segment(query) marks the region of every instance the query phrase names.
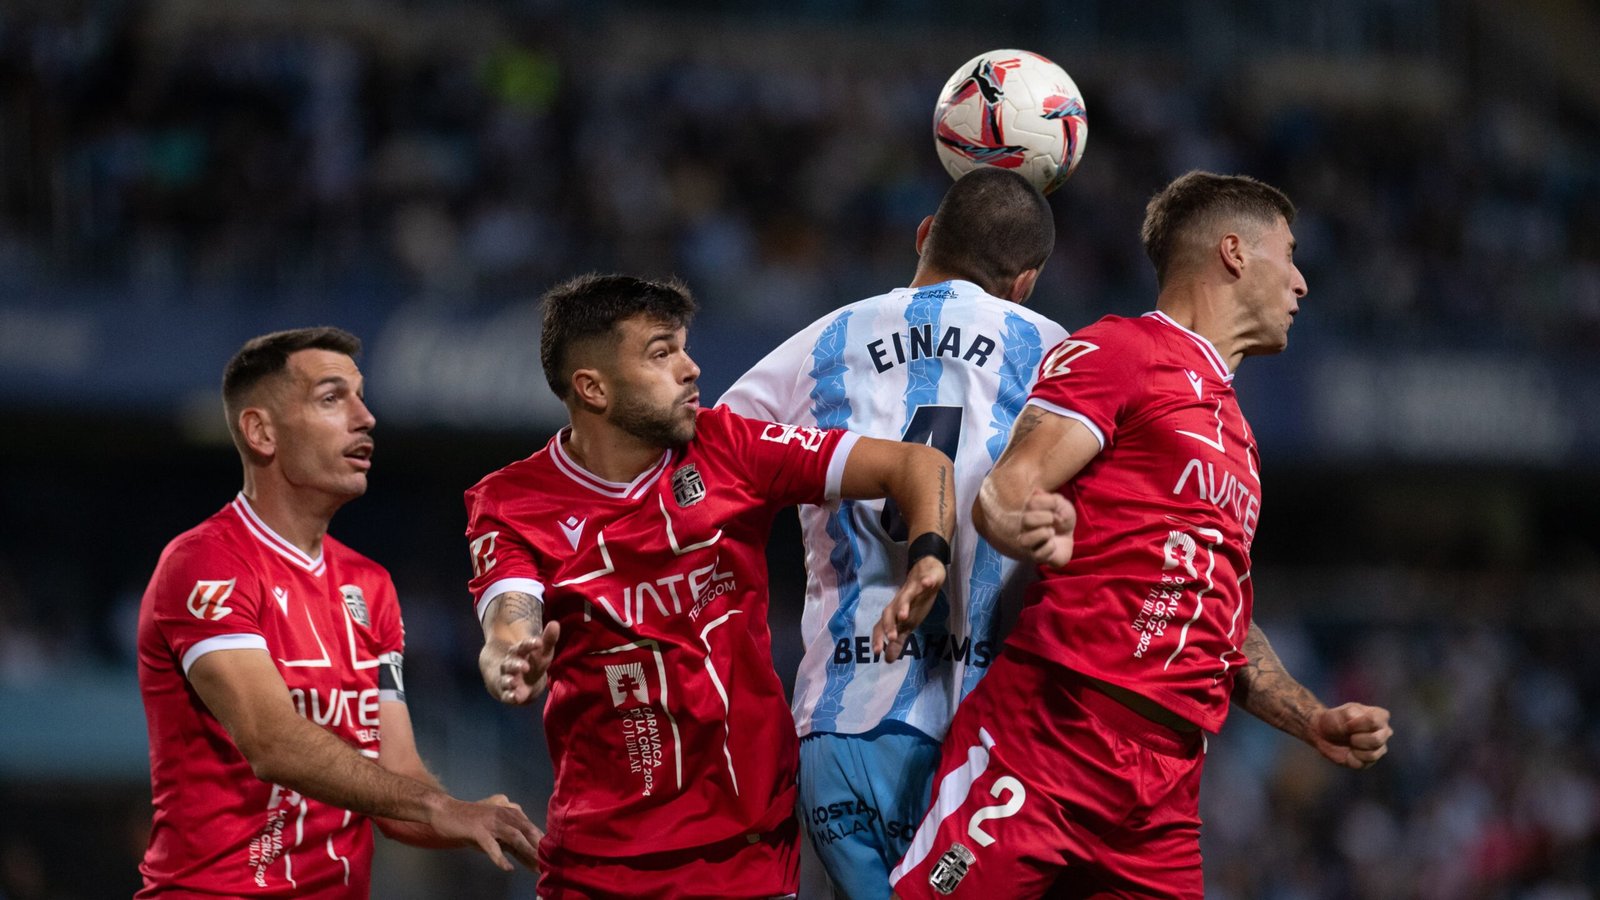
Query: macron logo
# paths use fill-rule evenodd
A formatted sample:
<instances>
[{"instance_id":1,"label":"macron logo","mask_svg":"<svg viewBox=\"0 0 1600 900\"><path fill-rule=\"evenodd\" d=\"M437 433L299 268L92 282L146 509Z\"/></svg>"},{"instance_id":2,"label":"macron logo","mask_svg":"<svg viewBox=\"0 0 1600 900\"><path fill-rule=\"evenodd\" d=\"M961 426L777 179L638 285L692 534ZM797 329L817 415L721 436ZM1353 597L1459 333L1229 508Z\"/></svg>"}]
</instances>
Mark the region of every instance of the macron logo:
<instances>
[{"instance_id":1,"label":"macron logo","mask_svg":"<svg viewBox=\"0 0 1600 900\"><path fill-rule=\"evenodd\" d=\"M273 587L273 594L283 613L287 614L288 610L288 591L280 586Z\"/></svg>"},{"instance_id":2,"label":"macron logo","mask_svg":"<svg viewBox=\"0 0 1600 900\"><path fill-rule=\"evenodd\" d=\"M558 523L573 550L576 551L586 524L586 519L579 519L575 516L569 516L567 519Z\"/></svg>"},{"instance_id":3,"label":"macron logo","mask_svg":"<svg viewBox=\"0 0 1600 900\"><path fill-rule=\"evenodd\" d=\"M1185 374L1192 388L1196 394L1198 400L1203 399L1203 382L1200 376L1191 370L1185 370Z\"/></svg>"}]
</instances>

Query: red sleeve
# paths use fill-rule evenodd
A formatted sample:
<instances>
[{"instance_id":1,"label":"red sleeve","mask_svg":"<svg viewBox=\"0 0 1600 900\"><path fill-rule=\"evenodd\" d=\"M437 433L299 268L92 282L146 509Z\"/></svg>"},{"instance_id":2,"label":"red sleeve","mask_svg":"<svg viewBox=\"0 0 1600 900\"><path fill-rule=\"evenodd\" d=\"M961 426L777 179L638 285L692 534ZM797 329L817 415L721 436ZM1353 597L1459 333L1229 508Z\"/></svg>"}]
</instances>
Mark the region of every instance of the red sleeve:
<instances>
[{"instance_id":1,"label":"red sleeve","mask_svg":"<svg viewBox=\"0 0 1600 900\"><path fill-rule=\"evenodd\" d=\"M486 611L488 602L500 593L517 591L529 594L543 602L544 578L540 572L534 552L522 539L518 530L508 525L503 518L496 490L502 483L488 480L467 491L465 497L468 520L467 534L473 574L469 586L480 621Z\"/></svg>"},{"instance_id":2,"label":"red sleeve","mask_svg":"<svg viewBox=\"0 0 1600 900\"><path fill-rule=\"evenodd\" d=\"M1127 320L1103 319L1072 334L1046 354L1040 366L1039 376L1028 402L1052 412L1083 422L1099 439L1102 449L1113 441L1117 430L1135 406L1135 401L1142 391L1145 354L1141 351L1136 332L1126 324Z\"/></svg>"},{"instance_id":3,"label":"red sleeve","mask_svg":"<svg viewBox=\"0 0 1600 900\"><path fill-rule=\"evenodd\" d=\"M783 507L805 503L815 504L838 498L845 461L858 436L842 430L830 430L744 418L725 407L702 412L697 424L697 438L709 451L724 455L732 465L742 470L749 485L773 507Z\"/></svg>"},{"instance_id":4,"label":"red sleeve","mask_svg":"<svg viewBox=\"0 0 1600 900\"><path fill-rule=\"evenodd\" d=\"M260 624L263 587L255 571L230 548L200 535L186 538L169 549L151 583L153 621L186 674L195 660L213 650L247 648L268 649Z\"/></svg>"}]
</instances>

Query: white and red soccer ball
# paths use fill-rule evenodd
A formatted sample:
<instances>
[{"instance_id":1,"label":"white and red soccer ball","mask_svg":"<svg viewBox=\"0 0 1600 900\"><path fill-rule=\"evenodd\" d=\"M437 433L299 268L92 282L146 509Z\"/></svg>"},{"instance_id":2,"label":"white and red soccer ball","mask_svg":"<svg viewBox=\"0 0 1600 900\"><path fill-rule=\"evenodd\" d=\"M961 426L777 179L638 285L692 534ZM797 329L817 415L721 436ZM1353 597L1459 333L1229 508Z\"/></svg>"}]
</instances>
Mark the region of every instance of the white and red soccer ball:
<instances>
[{"instance_id":1,"label":"white and red soccer ball","mask_svg":"<svg viewBox=\"0 0 1600 900\"><path fill-rule=\"evenodd\" d=\"M1017 171L1048 195L1072 174L1083 154L1088 132L1086 110L1080 90L1062 68L1043 56L1022 50L996 50L981 54L961 66L943 87L934 115L934 133L939 159L954 179L983 164Z\"/></svg>"}]
</instances>

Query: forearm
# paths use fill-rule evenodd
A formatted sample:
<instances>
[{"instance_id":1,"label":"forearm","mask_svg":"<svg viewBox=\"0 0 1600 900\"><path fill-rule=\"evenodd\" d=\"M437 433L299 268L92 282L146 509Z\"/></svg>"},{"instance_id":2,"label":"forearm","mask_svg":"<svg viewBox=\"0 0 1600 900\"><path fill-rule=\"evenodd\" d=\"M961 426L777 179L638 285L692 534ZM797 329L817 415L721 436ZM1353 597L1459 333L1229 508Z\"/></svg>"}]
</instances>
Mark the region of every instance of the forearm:
<instances>
[{"instance_id":1,"label":"forearm","mask_svg":"<svg viewBox=\"0 0 1600 900\"><path fill-rule=\"evenodd\" d=\"M542 627L542 603L533 596L520 592L507 592L492 600L483 622L485 642L479 657L480 674L491 693L496 694L496 685L500 677L500 665L510 647L520 641L538 635Z\"/></svg>"},{"instance_id":2,"label":"forearm","mask_svg":"<svg viewBox=\"0 0 1600 900\"><path fill-rule=\"evenodd\" d=\"M953 479L953 465L948 457L936 450L919 447L909 464L897 467L887 474L884 485L885 492L900 508L907 524L907 533L910 539L932 531L948 541L953 537L955 526L955 487Z\"/></svg>"},{"instance_id":3,"label":"forearm","mask_svg":"<svg viewBox=\"0 0 1600 900\"><path fill-rule=\"evenodd\" d=\"M977 532L1000 553L1012 558L1027 561L1031 559L1031 549L1021 541L1023 504L1027 493L1005 476L997 477L993 474L982 483L972 510L973 523Z\"/></svg>"},{"instance_id":4,"label":"forearm","mask_svg":"<svg viewBox=\"0 0 1600 900\"><path fill-rule=\"evenodd\" d=\"M426 848L445 848L463 846L468 842L444 838L432 826L422 822L379 816L374 816L374 822L387 838L411 845ZM407 777L441 792L446 791L440 781L416 758L407 768L397 768L384 757L380 757L380 764L388 771L401 777Z\"/></svg>"},{"instance_id":5,"label":"forearm","mask_svg":"<svg viewBox=\"0 0 1600 900\"><path fill-rule=\"evenodd\" d=\"M292 713L285 717L260 740L246 740L240 747L257 777L328 804L370 816L420 823L428 821L439 807L451 799L434 784L389 771L365 757L332 733Z\"/></svg>"},{"instance_id":6,"label":"forearm","mask_svg":"<svg viewBox=\"0 0 1600 900\"><path fill-rule=\"evenodd\" d=\"M1286 733L1314 745L1312 730L1313 718L1326 707L1315 696L1288 673L1259 626L1252 622L1249 627L1243 649L1249 661L1235 676L1233 701L1261 720Z\"/></svg>"}]
</instances>

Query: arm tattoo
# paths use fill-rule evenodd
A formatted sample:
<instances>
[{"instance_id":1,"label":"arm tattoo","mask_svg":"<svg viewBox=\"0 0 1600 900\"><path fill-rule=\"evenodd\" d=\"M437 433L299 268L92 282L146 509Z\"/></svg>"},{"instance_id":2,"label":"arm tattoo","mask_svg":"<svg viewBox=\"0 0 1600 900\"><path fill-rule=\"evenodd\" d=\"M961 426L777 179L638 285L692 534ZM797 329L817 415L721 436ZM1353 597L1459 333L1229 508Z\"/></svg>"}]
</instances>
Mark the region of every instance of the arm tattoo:
<instances>
[{"instance_id":1,"label":"arm tattoo","mask_svg":"<svg viewBox=\"0 0 1600 900\"><path fill-rule=\"evenodd\" d=\"M939 483L938 520L940 530L947 533L945 524L951 521L948 509L946 483L949 479L949 467L942 463L937 467L937 475Z\"/></svg>"},{"instance_id":2,"label":"arm tattoo","mask_svg":"<svg viewBox=\"0 0 1600 900\"><path fill-rule=\"evenodd\" d=\"M508 592L499 598L498 619L508 624L529 620L532 628L537 632L542 625L542 612L540 603L528 594L520 592Z\"/></svg>"},{"instance_id":3,"label":"arm tattoo","mask_svg":"<svg viewBox=\"0 0 1600 900\"><path fill-rule=\"evenodd\" d=\"M1260 628L1253 621L1249 627L1243 650L1250 661L1235 676L1232 698L1249 712L1276 728L1304 740L1309 738L1311 718L1322 706L1315 696L1288 673Z\"/></svg>"},{"instance_id":4,"label":"arm tattoo","mask_svg":"<svg viewBox=\"0 0 1600 900\"><path fill-rule=\"evenodd\" d=\"M1039 407L1029 405L1025 407L1014 423L1008 443L997 463L1003 462L1011 455L1013 451L1039 424L1043 419L1044 413Z\"/></svg>"}]
</instances>

